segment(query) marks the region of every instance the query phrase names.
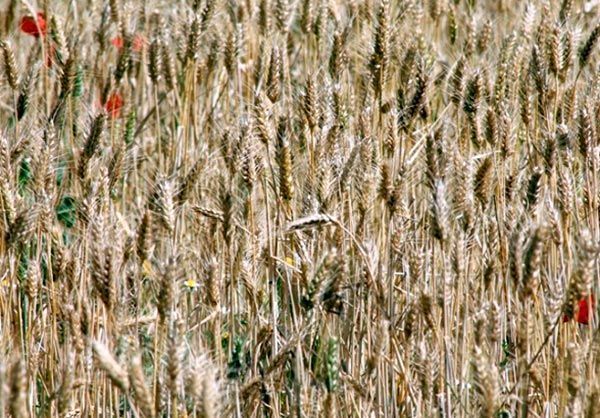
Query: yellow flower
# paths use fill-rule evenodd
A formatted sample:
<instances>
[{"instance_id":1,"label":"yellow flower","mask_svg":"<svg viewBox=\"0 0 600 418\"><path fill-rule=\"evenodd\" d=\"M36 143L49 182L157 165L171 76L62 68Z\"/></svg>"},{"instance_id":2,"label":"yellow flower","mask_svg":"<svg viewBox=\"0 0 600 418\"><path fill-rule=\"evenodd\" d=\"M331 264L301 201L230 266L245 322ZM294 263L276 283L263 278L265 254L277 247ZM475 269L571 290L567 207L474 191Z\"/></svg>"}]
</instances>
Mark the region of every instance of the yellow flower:
<instances>
[{"instance_id":1,"label":"yellow flower","mask_svg":"<svg viewBox=\"0 0 600 418\"><path fill-rule=\"evenodd\" d=\"M154 275L154 269L150 261L146 260L145 260L142 265L142 271L145 277L153 277Z\"/></svg>"},{"instance_id":2,"label":"yellow flower","mask_svg":"<svg viewBox=\"0 0 600 418\"><path fill-rule=\"evenodd\" d=\"M10 285L10 280L9 282L8 278L4 278L6 279L3 279L0 283L2 287L9 287Z\"/></svg>"},{"instance_id":3,"label":"yellow flower","mask_svg":"<svg viewBox=\"0 0 600 418\"><path fill-rule=\"evenodd\" d=\"M184 282L184 283L187 288L191 290L195 290L198 286L198 284L196 280L192 278L189 279Z\"/></svg>"}]
</instances>

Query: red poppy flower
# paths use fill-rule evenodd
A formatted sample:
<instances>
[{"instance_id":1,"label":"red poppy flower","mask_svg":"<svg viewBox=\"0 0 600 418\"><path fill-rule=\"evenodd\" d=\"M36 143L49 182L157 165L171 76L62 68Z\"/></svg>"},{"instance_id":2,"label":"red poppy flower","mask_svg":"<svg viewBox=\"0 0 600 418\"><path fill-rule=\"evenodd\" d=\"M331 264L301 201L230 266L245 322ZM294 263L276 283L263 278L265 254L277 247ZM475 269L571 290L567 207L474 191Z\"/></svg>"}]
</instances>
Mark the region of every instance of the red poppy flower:
<instances>
[{"instance_id":1,"label":"red poppy flower","mask_svg":"<svg viewBox=\"0 0 600 418\"><path fill-rule=\"evenodd\" d=\"M138 35L135 35L132 41L131 47L133 52L140 52L143 48L145 43L145 39L142 35L136 34ZM123 48L124 44L124 40L121 36L117 36L111 40L112 45L119 49Z\"/></svg>"},{"instance_id":2,"label":"red poppy flower","mask_svg":"<svg viewBox=\"0 0 600 418\"><path fill-rule=\"evenodd\" d=\"M578 323L587 325L590 321L590 319L593 315L593 311L595 307L596 303L593 293L590 297L586 296L579 300L575 315L576 320ZM572 319L570 316L565 314L563 317L563 322L567 322Z\"/></svg>"},{"instance_id":3,"label":"red poppy flower","mask_svg":"<svg viewBox=\"0 0 600 418\"><path fill-rule=\"evenodd\" d=\"M35 37L45 36L47 31L47 27L44 13L38 12L37 14L37 18L30 16L23 16L20 22L20 27L21 31L27 34L31 35Z\"/></svg>"},{"instance_id":4,"label":"red poppy flower","mask_svg":"<svg viewBox=\"0 0 600 418\"><path fill-rule=\"evenodd\" d=\"M123 39L121 36L117 36L111 40L111 44L117 48L117 49L121 49L123 47L124 43Z\"/></svg>"},{"instance_id":5,"label":"red poppy flower","mask_svg":"<svg viewBox=\"0 0 600 418\"><path fill-rule=\"evenodd\" d=\"M121 110L124 104L124 100L120 94L115 92L115 93L110 94L106 101L104 105L105 110L109 113L112 118L117 118L120 116Z\"/></svg>"}]
</instances>

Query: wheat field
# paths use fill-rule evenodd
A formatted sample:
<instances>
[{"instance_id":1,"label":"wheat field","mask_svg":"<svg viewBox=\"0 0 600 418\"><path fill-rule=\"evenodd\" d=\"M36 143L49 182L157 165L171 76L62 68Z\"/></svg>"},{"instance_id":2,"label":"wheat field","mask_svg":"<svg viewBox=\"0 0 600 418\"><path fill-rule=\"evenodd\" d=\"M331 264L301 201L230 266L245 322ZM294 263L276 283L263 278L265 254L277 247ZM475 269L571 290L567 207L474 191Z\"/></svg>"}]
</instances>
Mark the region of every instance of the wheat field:
<instances>
[{"instance_id":1,"label":"wheat field","mask_svg":"<svg viewBox=\"0 0 600 418\"><path fill-rule=\"evenodd\" d=\"M600 288L600 33L600 1L565 0L0 0L0 415L13 418L56 417L210 418L215 417L600 417L600 337L596 295Z\"/></svg>"}]
</instances>

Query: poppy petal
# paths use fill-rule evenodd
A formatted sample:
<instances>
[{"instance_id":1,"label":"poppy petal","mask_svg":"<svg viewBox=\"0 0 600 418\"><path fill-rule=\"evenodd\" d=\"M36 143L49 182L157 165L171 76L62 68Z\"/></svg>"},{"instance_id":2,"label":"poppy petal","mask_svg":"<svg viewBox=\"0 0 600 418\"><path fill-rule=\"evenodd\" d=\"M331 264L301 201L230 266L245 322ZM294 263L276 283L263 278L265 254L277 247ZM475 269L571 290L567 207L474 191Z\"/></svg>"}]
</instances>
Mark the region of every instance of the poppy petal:
<instances>
[{"instance_id":1,"label":"poppy petal","mask_svg":"<svg viewBox=\"0 0 600 418\"><path fill-rule=\"evenodd\" d=\"M120 49L122 48L124 44L123 39L121 36L117 36L111 40L111 44L118 49Z\"/></svg>"},{"instance_id":2,"label":"poppy petal","mask_svg":"<svg viewBox=\"0 0 600 418\"><path fill-rule=\"evenodd\" d=\"M592 296L587 296L581 299L578 303L578 310L577 314L576 319L578 323L587 325L590 321L590 314L593 310L595 306L595 300L594 295L590 295Z\"/></svg>"},{"instance_id":3,"label":"poppy petal","mask_svg":"<svg viewBox=\"0 0 600 418\"><path fill-rule=\"evenodd\" d=\"M142 35L136 34L133 38L131 45L131 50L134 52L140 52L143 48L145 44L145 39ZM111 44L116 48L120 50L124 47L124 39L120 36L116 36L111 40Z\"/></svg>"},{"instance_id":4,"label":"poppy petal","mask_svg":"<svg viewBox=\"0 0 600 418\"><path fill-rule=\"evenodd\" d=\"M46 24L45 16L42 12L38 13L36 18L30 16L26 16L22 17L20 23L20 27L21 31L34 37L45 36L47 31Z\"/></svg>"},{"instance_id":5,"label":"poppy petal","mask_svg":"<svg viewBox=\"0 0 600 418\"><path fill-rule=\"evenodd\" d=\"M112 118L117 118L120 116L121 108L123 107L124 101L122 97L119 93L112 93L107 99L104 105L105 110L109 113Z\"/></svg>"},{"instance_id":6,"label":"poppy petal","mask_svg":"<svg viewBox=\"0 0 600 418\"><path fill-rule=\"evenodd\" d=\"M134 37L132 45L132 50L135 52L140 52L143 48L145 43L145 39L141 34L140 36L139 34Z\"/></svg>"}]
</instances>

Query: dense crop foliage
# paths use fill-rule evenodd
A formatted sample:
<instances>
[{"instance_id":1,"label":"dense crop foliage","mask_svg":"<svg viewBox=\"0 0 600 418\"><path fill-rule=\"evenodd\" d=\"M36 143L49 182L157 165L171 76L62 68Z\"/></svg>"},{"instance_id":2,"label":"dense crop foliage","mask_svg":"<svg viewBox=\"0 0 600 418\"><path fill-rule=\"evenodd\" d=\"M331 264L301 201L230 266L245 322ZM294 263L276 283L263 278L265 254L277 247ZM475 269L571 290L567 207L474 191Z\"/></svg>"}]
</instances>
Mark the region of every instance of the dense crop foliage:
<instances>
[{"instance_id":1,"label":"dense crop foliage","mask_svg":"<svg viewBox=\"0 0 600 418\"><path fill-rule=\"evenodd\" d=\"M600 339L597 308L600 233L600 5L599 1L431 0L0 0L0 416L39 417L453 417L600 416Z\"/></svg>"}]
</instances>

